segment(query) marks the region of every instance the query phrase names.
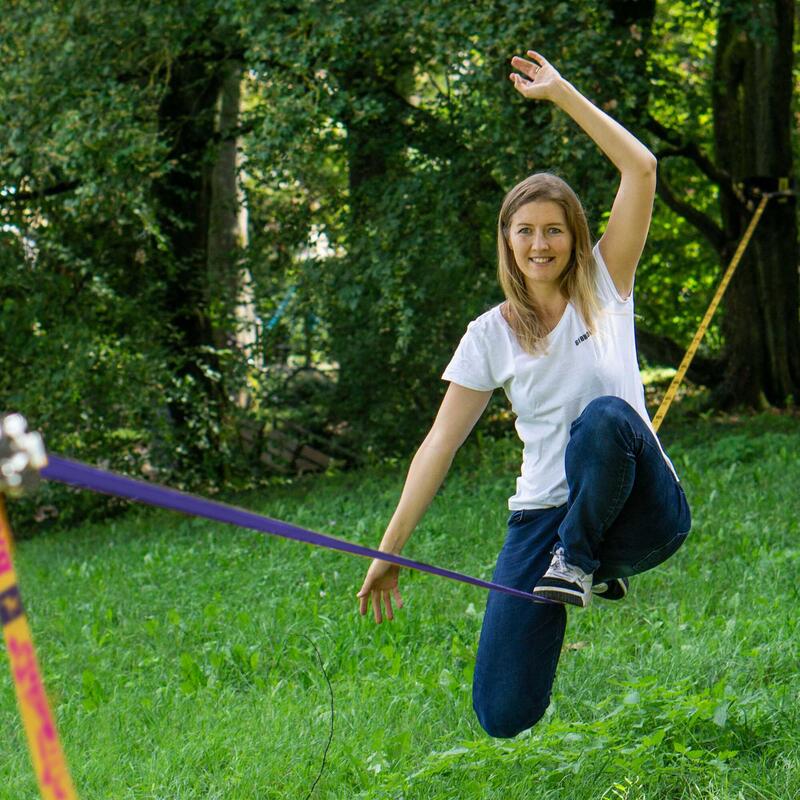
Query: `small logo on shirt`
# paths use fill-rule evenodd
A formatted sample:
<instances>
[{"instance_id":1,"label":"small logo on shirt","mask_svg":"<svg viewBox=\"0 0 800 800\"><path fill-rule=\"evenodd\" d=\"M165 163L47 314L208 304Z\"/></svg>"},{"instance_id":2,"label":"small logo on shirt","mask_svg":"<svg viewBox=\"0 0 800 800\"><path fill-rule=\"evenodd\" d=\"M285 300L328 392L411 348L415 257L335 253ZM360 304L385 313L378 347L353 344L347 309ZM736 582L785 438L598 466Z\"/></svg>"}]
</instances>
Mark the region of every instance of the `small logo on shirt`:
<instances>
[{"instance_id":1,"label":"small logo on shirt","mask_svg":"<svg viewBox=\"0 0 800 800\"><path fill-rule=\"evenodd\" d=\"M587 331L575 340L575 345L577 346L584 341L588 339L591 335L589 331Z\"/></svg>"}]
</instances>

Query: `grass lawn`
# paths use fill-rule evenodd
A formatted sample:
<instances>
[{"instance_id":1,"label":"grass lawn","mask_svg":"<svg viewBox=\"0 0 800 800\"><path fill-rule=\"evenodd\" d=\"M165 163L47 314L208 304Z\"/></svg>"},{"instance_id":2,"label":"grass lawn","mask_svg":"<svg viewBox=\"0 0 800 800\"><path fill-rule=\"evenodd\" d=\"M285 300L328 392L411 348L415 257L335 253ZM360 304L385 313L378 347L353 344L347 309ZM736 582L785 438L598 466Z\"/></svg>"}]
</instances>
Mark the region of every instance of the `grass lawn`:
<instances>
[{"instance_id":1,"label":"grass lawn","mask_svg":"<svg viewBox=\"0 0 800 800\"><path fill-rule=\"evenodd\" d=\"M405 605L394 622L380 626L357 615L356 598L368 561L157 510L141 509L109 522L45 534L20 543L15 554L21 589L73 778L82 799L307 798L318 772L330 729L330 693L315 648L320 652L334 695L335 732L314 798L523 798L614 799L735 798L789 800L800 796L800 707L798 577L800 566L800 423L797 417L762 415L733 422L665 422L661 438L683 481L695 523L686 545L666 564L632 580L630 597L620 603L595 602L587 611L571 610L551 707L540 725L513 740L492 740L482 732L471 710L471 675L486 594L477 588L418 573L400 576ZM489 579L505 532L506 499L513 492L521 445L473 435L457 457L449 477L404 554ZM407 462L375 470L303 480L265 496L238 498L241 505L310 528L376 547L399 498ZM4 647L0 649L0 799L31 800L38 797L11 685Z\"/></svg>"}]
</instances>

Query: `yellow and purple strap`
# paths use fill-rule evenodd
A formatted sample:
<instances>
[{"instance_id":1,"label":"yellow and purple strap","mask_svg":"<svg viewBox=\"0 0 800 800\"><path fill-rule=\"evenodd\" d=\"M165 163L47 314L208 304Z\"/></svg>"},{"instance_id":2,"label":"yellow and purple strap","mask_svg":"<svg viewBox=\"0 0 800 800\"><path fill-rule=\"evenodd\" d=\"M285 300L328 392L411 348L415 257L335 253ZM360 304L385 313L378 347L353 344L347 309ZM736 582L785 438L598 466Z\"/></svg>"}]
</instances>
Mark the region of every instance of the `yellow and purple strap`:
<instances>
[{"instance_id":1,"label":"yellow and purple strap","mask_svg":"<svg viewBox=\"0 0 800 800\"><path fill-rule=\"evenodd\" d=\"M3 499L0 494L0 619L7 648L9 662L18 702L41 795L44 800L77 800L45 690L29 627L22 603L12 559L12 536Z\"/></svg>"}]
</instances>

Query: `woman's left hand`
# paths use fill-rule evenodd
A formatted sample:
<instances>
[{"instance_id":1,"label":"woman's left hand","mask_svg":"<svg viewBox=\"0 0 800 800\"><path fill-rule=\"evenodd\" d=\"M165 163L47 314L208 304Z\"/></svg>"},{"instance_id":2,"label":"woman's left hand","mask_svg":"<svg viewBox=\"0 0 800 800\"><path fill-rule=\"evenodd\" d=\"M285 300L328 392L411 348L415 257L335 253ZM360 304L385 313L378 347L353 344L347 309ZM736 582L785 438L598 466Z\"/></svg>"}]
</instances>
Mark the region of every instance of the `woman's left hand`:
<instances>
[{"instance_id":1,"label":"woman's left hand","mask_svg":"<svg viewBox=\"0 0 800 800\"><path fill-rule=\"evenodd\" d=\"M515 69L527 76L528 80L516 73L512 73L510 77L519 93L529 99L536 99L553 100L558 89L563 82L563 80L558 72L545 58L535 51L528 50L526 54L534 60L527 60L517 56L512 57L511 63Z\"/></svg>"}]
</instances>

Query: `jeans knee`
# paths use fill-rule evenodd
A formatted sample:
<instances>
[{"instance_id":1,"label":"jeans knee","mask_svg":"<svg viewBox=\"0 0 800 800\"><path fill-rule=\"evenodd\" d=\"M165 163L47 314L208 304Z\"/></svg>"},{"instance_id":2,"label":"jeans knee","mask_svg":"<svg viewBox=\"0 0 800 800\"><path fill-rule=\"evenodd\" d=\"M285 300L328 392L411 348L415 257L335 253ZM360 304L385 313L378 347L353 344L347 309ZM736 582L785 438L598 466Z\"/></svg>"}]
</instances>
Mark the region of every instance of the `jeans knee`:
<instances>
[{"instance_id":1,"label":"jeans knee","mask_svg":"<svg viewBox=\"0 0 800 800\"><path fill-rule=\"evenodd\" d=\"M512 738L538 723L544 715L549 704L549 699L545 699L544 702L539 702L527 707L522 703L517 703L512 706L502 707L497 704L483 704L473 701L473 707L480 725L488 735L494 738Z\"/></svg>"},{"instance_id":2,"label":"jeans knee","mask_svg":"<svg viewBox=\"0 0 800 800\"><path fill-rule=\"evenodd\" d=\"M605 395L593 399L585 408L573 425L579 422L582 429L593 434L616 428L625 420L630 412L636 413L634 409L623 399L617 396Z\"/></svg>"}]
</instances>

